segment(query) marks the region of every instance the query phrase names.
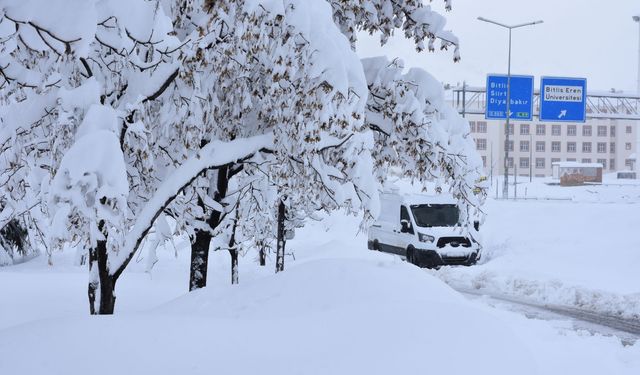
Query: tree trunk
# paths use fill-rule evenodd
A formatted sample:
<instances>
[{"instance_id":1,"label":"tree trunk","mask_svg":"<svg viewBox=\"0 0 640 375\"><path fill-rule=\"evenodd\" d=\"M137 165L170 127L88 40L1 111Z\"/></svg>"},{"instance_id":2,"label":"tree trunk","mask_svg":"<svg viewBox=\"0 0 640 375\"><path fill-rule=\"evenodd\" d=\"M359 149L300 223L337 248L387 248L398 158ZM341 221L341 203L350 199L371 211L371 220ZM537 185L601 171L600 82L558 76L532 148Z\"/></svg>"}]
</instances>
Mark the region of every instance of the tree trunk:
<instances>
[{"instance_id":1,"label":"tree trunk","mask_svg":"<svg viewBox=\"0 0 640 375\"><path fill-rule=\"evenodd\" d=\"M238 252L237 245L235 242L235 238L238 221L236 217L233 224L232 231L229 241L228 247L231 258L231 281L232 285L239 283L238 260Z\"/></svg>"},{"instance_id":2,"label":"tree trunk","mask_svg":"<svg viewBox=\"0 0 640 375\"><path fill-rule=\"evenodd\" d=\"M108 315L113 314L115 306L115 288L117 277L109 275L108 263L107 242L106 238L97 242L97 246L89 251L89 265L91 277L88 287L88 294L90 306L90 314ZM98 226L101 232L105 222L101 221ZM98 307L96 310L96 302L98 302Z\"/></svg>"},{"instance_id":3,"label":"tree trunk","mask_svg":"<svg viewBox=\"0 0 640 375\"><path fill-rule=\"evenodd\" d=\"M286 209L284 204L282 200L281 200L278 207L277 228L276 263L276 273L280 272L284 270L284 261L286 240L285 235L285 223Z\"/></svg>"},{"instance_id":4,"label":"tree trunk","mask_svg":"<svg viewBox=\"0 0 640 375\"><path fill-rule=\"evenodd\" d=\"M196 230L195 240L191 243L191 264L190 269L189 292L201 288L206 287L209 252L212 236L209 231L204 231ZM214 200L219 203L226 197L230 175L235 172L230 170L230 166L223 166L217 172L216 190L213 196ZM206 222L212 232L219 225L222 213L217 211L212 211ZM205 210L204 203L199 199L199 205Z\"/></svg>"},{"instance_id":5,"label":"tree trunk","mask_svg":"<svg viewBox=\"0 0 640 375\"><path fill-rule=\"evenodd\" d=\"M193 291L193 290L206 287L207 278L208 262L210 242L212 237L210 233L204 231L196 230L195 239L191 245L191 261L190 274L189 291Z\"/></svg>"},{"instance_id":6,"label":"tree trunk","mask_svg":"<svg viewBox=\"0 0 640 375\"><path fill-rule=\"evenodd\" d=\"M262 242L260 242L258 246L259 246L259 265L262 266L266 266L266 253L267 249L265 244Z\"/></svg>"},{"instance_id":7,"label":"tree trunk","mask_svg":"<svg viewBox=\"0 0 640 375\"><path fill-rule=\"evenodd\" d=\"M229 251L231 258L231 284L235 285L239 283L238 261L238 250L236 249L230 249Z\"/></svg>"}]
</instances>

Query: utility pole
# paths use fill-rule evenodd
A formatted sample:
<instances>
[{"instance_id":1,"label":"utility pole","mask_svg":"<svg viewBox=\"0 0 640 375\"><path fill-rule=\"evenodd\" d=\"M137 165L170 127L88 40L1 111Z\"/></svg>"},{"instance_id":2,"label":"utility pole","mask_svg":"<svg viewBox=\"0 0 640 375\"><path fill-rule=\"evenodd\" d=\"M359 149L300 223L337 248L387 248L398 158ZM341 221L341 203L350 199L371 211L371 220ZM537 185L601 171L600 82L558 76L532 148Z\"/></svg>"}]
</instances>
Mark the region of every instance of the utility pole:
<instances>
[{"instance_id":1,"label":"utility pole","mask_svg":"<svg viewBox=\"0 0 640 375\"><path fill-rule=\"evenodd\" d=\"M511 79L511 52L512 30L516 28L543 23L542 20L509 26L483 17L478 17L477 19L484 22L491 23L509 30L508 59L507 88L506 118L506 130L505 128L506 136L505 145L504 172L503 197L508 198L508 173L509 143L510 138L509 129L511 113L510 112L510 91L511 87L510 83Z\"/></svg>"}]
</instances>

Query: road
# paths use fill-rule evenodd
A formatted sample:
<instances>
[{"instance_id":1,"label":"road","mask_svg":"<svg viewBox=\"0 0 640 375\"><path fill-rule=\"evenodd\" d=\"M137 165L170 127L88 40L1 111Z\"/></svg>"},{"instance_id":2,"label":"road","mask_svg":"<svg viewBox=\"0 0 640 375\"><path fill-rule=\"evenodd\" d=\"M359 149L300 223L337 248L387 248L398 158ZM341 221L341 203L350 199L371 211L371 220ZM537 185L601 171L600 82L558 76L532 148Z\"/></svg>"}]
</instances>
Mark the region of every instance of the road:
<instances>
[{"instance_id":1,"label":"road","mask_svg":"<svg viewBox=\"0 0 640 375\"><path fill-rule=\"evenodd\" d=\"M456 289L469 299L479 301L496 308L520 313L531 319L551 320L570 321L574 330L585 330L593 334L599 334L607 336L615 336L619 338L623 345L633 345L640 337L640 320L626 319L563 306L546 304L538 304L506 296L490 294L485 291L466 289Z\"/></svg>"}]
</instances>

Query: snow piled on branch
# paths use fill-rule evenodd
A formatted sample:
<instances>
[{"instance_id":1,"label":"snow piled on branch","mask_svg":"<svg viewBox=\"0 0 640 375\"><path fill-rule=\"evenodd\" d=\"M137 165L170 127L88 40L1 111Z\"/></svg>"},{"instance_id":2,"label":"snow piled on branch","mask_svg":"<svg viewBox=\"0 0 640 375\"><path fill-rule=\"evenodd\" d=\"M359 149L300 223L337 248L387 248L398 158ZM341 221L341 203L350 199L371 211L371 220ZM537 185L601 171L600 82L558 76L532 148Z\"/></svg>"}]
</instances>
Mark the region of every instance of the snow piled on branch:
<instances>
[{"instance_id":1,"label":"snow piled on branch","mask_svg":"<svg viewBox=\"0 0 640 375\"><path fill-rule=\"evenodd\" d=\"M126 168L118 139L114 133L106 130L96 130L79 138L64 156L59 170L54 179L51 187L49 207L53 214L51 234L52 239L68 239L69 233L86 238L85 231L89 232L89 246L95 247L97 240L103 239L102 233L98 233L98 223L103 220L108 227L113 227L118 231L124 230L127 198L129 194L129 186L126 173Z\"/></svg>"},{"instance_id":2,"label":"snow piled on branch","mask_svg":"<svg viewBox=\"0 0 640 375\"><path fill-rule=\"evenodd\" d=\"M485 196L484 187L479 182L482 175L482 162L476 151L468 123L449 105L444 101L444 92L441 84L427 72L419 68L411 68L405 74L403 62L399 60L390 61L385 57L376 57L362 60L370 91L366 114L366 121L375 134L376 145L372 150L378 177L381 182L385 181L391 168L399 168L402 176L423 183L433 180L436 184L435 193L449 191L468 209L464 210L463 219L469 219L472 210L477 210L483 203Z\"/></svg>"},{"instance_id":3,"label":"snow piled on branch","mask_svg":"<svg viewBox=\"0 0 640 375\"><path fill-rule=\"evenodd\" d=\"M452 46L454 47L454 61L460 60L458 38L450 31L444 29L446 20L442 15L432 9L430 5L424 5L422 0L360 0L358 5L354 5L352 1L330 1L333 11L333 18L340 28L343 34L347 36L353 45L357 41L357 31L366 31L371 34L379 32L381 44L385 44L396 29L402 29L406 38L413 39L417 50L421 51L427 48L430 52L436 49L435 43L438 39L440 43L439 48L445 50ZM451 10L451 2L445 0L445 10Z\"/></svg>"}]
</instances>

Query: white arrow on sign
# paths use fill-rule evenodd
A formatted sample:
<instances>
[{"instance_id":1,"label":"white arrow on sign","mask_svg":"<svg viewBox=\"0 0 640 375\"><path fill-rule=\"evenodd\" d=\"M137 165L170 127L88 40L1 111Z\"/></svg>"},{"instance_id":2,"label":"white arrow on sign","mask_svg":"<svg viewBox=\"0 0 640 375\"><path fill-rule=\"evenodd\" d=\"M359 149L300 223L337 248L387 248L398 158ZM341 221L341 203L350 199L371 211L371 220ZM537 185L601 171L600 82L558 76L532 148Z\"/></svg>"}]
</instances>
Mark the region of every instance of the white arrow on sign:
<instances>
[{"instance_id":1,"label":"white arrow on sign","mask_svg":"<svg viewBox=\"0 0 640 375\"><path fill-rule=\"evenodd\" d=\"M558 119L560 119L566 116L567 112L567 110L561 110L559 116L558 114Z\"/></svg>"}]
</instances>

